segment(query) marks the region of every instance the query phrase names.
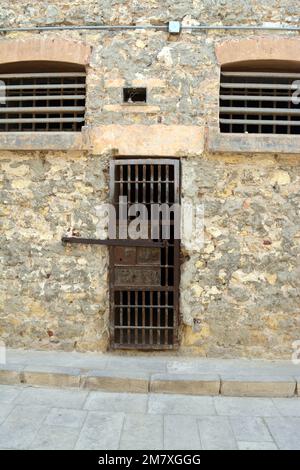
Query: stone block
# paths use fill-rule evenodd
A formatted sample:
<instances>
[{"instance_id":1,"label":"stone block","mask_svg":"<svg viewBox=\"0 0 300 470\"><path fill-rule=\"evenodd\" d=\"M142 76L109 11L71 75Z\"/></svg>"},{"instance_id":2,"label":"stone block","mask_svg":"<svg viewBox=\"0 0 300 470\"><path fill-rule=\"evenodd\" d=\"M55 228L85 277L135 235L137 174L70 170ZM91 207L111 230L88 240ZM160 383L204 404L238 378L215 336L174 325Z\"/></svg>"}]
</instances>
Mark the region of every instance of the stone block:
<instances>
[{"instance_id":1,"label":"stone block","mask_svg":"<svg viewBox=\"0 0 300 470\"><path fill-rule=\"evenodd\" d=\"M149 378L148 374L122 373L115 371L105 371L93 370L87 372L82 378L84 388L95 390L102 390L114 392L143 393L147 393L149 385Z\"/></svg>"},{"instance_id":2,"label":"stone block","mask_svg":"<svg viewBox=\"0 0 300 470\"><path fill-rule=\"evenodd\" d=\"M220 388L220 378L216 375L190 374L156 374L151 376L150 383L150 392L161 393L170 393L196 395L218 395Z\"/></svg>"},{"instance_id":3,"label":"stone block","mask_svg":"<svg viewBox=\"0 0 300 470\"><path fill-rule=\"evenodd\" d=\"M21 381L21 374L23 370L23 366L11 365L8 364L4 365L0 365L0 384L8 385L19 384Z\"/></svg>"},{"instance_id":4,"label":"stone block","mask_svg":"<svg viewBox=\"0 0 300 470\"><path fill-rule=\"evenodd\" d=\"M271 376L237 376L233 377L231 376L221 375L221 395L229 396L270 397L291 397L295 395L296 386L296 382L293 377Z\"/></svg>"},{"instance_id":5,"label":"stone block","mask_svg":"<svg viewBox=\"0 0 300 470\"><path fill-rule=\"evenodd\" d=\"M54 387L79 387L80 383L80 369L65 368L61 367L56 367L29 366L25 367L23 375L24 383L31 385L45 386Z\"/></svg>"}]
</instances>

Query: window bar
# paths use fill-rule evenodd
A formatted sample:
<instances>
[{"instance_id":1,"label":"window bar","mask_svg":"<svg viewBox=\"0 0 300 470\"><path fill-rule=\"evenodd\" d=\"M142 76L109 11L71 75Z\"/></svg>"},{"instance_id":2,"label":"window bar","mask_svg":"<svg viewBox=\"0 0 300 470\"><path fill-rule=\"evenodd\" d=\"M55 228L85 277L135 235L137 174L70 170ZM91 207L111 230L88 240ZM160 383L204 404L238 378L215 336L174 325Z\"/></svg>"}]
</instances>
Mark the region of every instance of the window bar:
<instances>
[{"instance_id":1,"label":"window bar","mask_svg":"<svg viewBox=\"0 0 300 470\"><path fill-rule=\"evenodd\" d=\"M131 342L131 304L131 298L132 292L128 292L128 290L126 294L127 298L127 344L130 344Z\"/></svg>"},{"instance_id":2,"label":"window bar","mask_svg":"<svg viewBox=\"0 0 300 470\"><path fill-rule=\"evenodd\" d=\"M120 325L121 327L119 331L120 331L120 342L122 345L123 341L123 322L124 306L125 302L124 301L124 293L122 290L120 293L120 298L122 307L120 307Z\"/></svg>"},{"instance_id":3,"label":"window bar","mask_svg":"<svg viewBox=\"0 0 300 470\"><path fill-rule=\"evenodd\" d=\"M289 124L287 128L287 134L291 134L291 128L290 124ZM288 109L291 110L291 100L288 100ZM291 114L289 114L288 117L288 121L290 122L291 118ZM289 96L289 93L288 94Z\"/></svg>"},{"instance_id":4,"label":"window bar","mask_svg":"<svg viewBox=\"0 0 300 470\"><path fill-rule=\"evenodd\" d=\"M136 346L138 343L138 327L137 329L138 323L138 291L135 291L135 321L134 338L134 342Z\"/></svg>"},{"instance_id":5,"label":"window bar","mask_svg":"<svg viewBox=\"0 0 300 470\"><path fill-rule=\"evenodd\" d=\"M20 121L18 125L17 128L18 126L18 131L21 131L22 129L22 125ZM18 113L18 117L19 119L23 116L22 115L21 113ZM21 77L20 82L21 86L23 84L23 80ZM20 95L24 94L23 93L23 90L20 90Z\"/></svg>"},{"instance_id":6,"label":"window bar","mask_svg":"<svg viewBox=\"0 0 300 470\"><path fill-rule=\"evenodd\" d=\"M162 295L162 291L161 291L157 293L157 294L159 298L158 306L157 311L157 327L158 325L157 334L157 344L160 345L161 343L161 339L160 341L161 335L161 309Z\"/></svg>"},{"instance_id":7,"label":"window bar","mask_svg":"<svg viewBox=\"0 0 300 470\"><path fill-rule=\"evenodd\" d=\"M145 344L145 314L146 316L145 310L146 306L145 291L144 289L142 292L142 344Z\"/></svg>"},{"instance_id":8,"label":"window bar","mask_svg":"<svg viewBox=\"0 0 300 470\"><path fill-rule=\"evenodd\" d=\"M153 297L153 291L151 291L150 294L150 332L149 341L150 345L153 345L153 304L154 306Z\"/></svg>"},{"instance_id":9,"label":"window bar","mask_svg":"<svg viewBox=\"0 0 300 470\"><path fill-rule=\"evenodd\" d=\"M129 163L127 166L127 196L128 210L131 204L131 185L130 181L131 175L131 166Z\"/></svg>"},{"instance_id":10,"label":"window bar","mask_svg":"<svg viewBox=\"0 0 300 470\"><path fill-rule=\"evenodd\" d=\"M262 126L260 123L258 127L259 133L263 132L262 131ZM259 100L259 108L262 108L262 102L263 101ZM259 95L261 98L262 94L262 90L260 87L259 91ZM262 118L262 114L260 113L259 113L259 119L261 122Z\"/></svg>"}]
</instances>

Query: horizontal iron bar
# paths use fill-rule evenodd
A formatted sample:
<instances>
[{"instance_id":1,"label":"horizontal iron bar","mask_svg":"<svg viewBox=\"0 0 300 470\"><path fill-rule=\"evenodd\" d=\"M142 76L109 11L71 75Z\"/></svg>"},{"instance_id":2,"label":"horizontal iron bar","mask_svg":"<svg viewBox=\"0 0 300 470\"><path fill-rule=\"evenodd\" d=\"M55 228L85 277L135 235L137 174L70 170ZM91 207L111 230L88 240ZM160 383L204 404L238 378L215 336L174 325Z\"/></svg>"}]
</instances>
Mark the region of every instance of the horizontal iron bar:
<instances>
[{"instance_id":1,"label":"horizontal iron bar","mask_svg":"<svg viewBox=\"0 0 300 470\"><path fill-rule=\"evenodd\" d=\"M30 101L38 101L59 100L81 100L85 99L85 95L39 95L23 96L19 96L15 95L17 96L7 96L1 97L1 100L3 100L3 102L9 102L17 101L15 102Z\"/></svg>"},{"instance_id":2,"label":"horizontal iron bar","mask_svg":"<svg viewBox=\"0 0 300 470\"><path fill-rule=\"evenodd\" d=\"M75 118L25 118L5 119L1 119L0 117L0 124L4 124L9 123L7 124L14 123L53 123L74 122L83 122L85 118L77 118L73 117Z\"/></svg>"},{"instance_id":3,"label":"horizontal iron bar","mask_svg":"<svg viewBox=\"0 0 300 470\"><path fill-rule=\"evenodd\" d=\"M63 106L55 107L57 106L35 107L1 107L1 104L0 106L0 113L31 113L29 114L36 113L53 113L76 112L81 112L85 110L85 106Z\"/></svg>"},{"instance_id":4,"label":"horizontal iron bar","mask_svg":"<svg viewBox=\"0 0 300 470\"><path fill-rule=\"evenodd\" d=\"M295 99L294 97L286 96L274 96L248 95L220 95L220 99L226 101L228 100L233 101L262 101L281 102L291 102Z\"/></svg>"},{"instance_id":5,"label":"horizontal iron bar","mask_svg":"<svg viewBox=\"0 0 300 470\"><path fill-rule=\"evenodd\" d=\"M7 78L13 78L11 79L20 78L55 78L60 77L58 78L71 77L85 77L87 73L81 72L64 72L60 73L27 73L5 74L0 74L0 79Z\"/></svg>"},{"instance_id":6,"label":"horizontal iron bar","mask_svg":"<svg viewBox=\"0 0 300 470\"><path fill-rule=\"evenodd\" d=\"M230 77L261 77L280 78L300 78L300 73L296 73L266 72L251 72L244 71L246 72L221 72L222 77L223 76Z\"/></svg>"},{"instance_id":7,"label":"horizontal iron bar","mask_svg":"<svg viewBox=\"0 0 300 470\"><path fill-rule=\"evenodd\" d=\"M112 343L112 348L115 349L123 349L146 350L144 349L150 350L154 350L152 349L159 350L165 350L165 349L169 350L173 350L178 348L178 347L177 343L167 344L161 344L153 343L155 344L143 343L114 343L116 342Z\"/></svg>"},{"instance_id":8,"label":"horizontal iron bar","mask_svg":"<svg viewBox=\"0 0 300 470\"><path fill-rule=\"evenodd\" d=\"M8 85L2 86L2 89L7 90L20 90L39 89L67 89L80 88L84 88L87 86L83 83L77 84L78 83L74 83L70 84L40 84L20 85Z\"/></svg>"},{"instance_id":9,"label":"horizontal iron bar","mask_svg":"<svg viewBox=\"0 0 300 470\"><path fill-rule=\"evenodd\" d=\"M99 31L138 30L145 30L149 29L154 30L163 30L168 31L169 27L168 24L160 25L153 25L149 24L139 25L103 25L80 25L58 26L38 26L32 27L28 26L12 27L1 27L0 32L44 31L84 30ZM236 25L210 25L204 24L202 25L181 25L181 29L184 30L200 31L207 30L244 30L281 31L300 31L300 26L278 25Z\"/></svg>"},{"instance_id":10,"label":"horizontal iron bar","mask_svg":"<svg viewBox=\"0 0 300 470\"><path fill-rule=\"evenodd\" d=\"M114 325L114 328L118 330L122 329L126 330L125 329L133 331L136 330L158 330L162 331L167 330L174 330L174 328L172 325L171 327L167 326L136 326L132 325L128 326L126 325L124 326ZM131 308L138 308L134 305L132 305ZM152 304L147 307L153 308Z\"/></svg>"},{"instance_id":11,"label":"horizontal iron bar","mask_svg":"<svg viewBox=\"0 0 300 470\"><path fill-rule=\"evenodd\" d=\"M266 108L252 107L254 108L248 107L233 107L227 106L229 107L223 106L225 107L220 107L220 112L222 113L235 114L249 114L266 115L270 115L274 114L279 115L285 115L289 116L291 115L295 115L299 116L300 114L300 109L277 108Z\"/></svg>"},{"instance_id":12,"label":"horizontal iron bar","mask_svg":"<svg viewBox=\"0 0 300 470\"><path fill-rule=\"evenodd\" d=\"M300 126L300 119L299 121L277 120L262 120L264 119L258 120L238 119L229 119L221 118L219 123L226 124L247 124L252 125L250 124L259 125L272 125L293 126Z\"/></svg>"},{"instance_id":13,"label":"horizontal iron bar","mask_svg":"<svg viewBox=\"0 0 300 470\"><path fill-rule=\"evenodd\" d=\"M242 89L273 89L280 90L278 89L285 90L296 90L297 86L296 85L288 84L275 84L267 83L269 84L263 83L239 83L231 82L233 83L227 82L225 83L223 82L220 83L221 88Z\"/></svg>"},{"instance_id":14,"label":"horizontal iron bar","mask_svg":"<svg viewBox=\"0 0 300 470\"><path fill-rule=\"evenodd\" d=\"M62 237L62 243L72 243L91 244L111 246L129 246L136 247L134 246L151 247L164 247L166 243L162 242L155 242L151 240L143 240L121 239L107 239L105 240L89 238L73 237Z\"/></svg>"}]
</instances>

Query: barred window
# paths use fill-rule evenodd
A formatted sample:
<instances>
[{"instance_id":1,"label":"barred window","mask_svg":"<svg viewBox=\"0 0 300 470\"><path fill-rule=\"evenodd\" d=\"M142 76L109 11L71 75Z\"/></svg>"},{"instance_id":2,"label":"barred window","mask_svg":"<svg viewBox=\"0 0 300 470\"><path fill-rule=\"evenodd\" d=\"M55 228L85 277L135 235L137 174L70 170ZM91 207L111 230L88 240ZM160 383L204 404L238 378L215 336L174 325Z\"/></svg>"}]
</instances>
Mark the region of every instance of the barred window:
<instances>
[{"instance_id":1,"label":"barred window","mask_svg":"<svg viewBox=\"0 0 300 470\"><path fill-rule=\"evenodd\" d=\"M249 65L237 64L233 67L225 67L221 70L220 93L220 106L219 115L220 131L226 133L255 133L278 134L300 134L300 92L300 66L280 62L267 64L267 62L262 63L258 62Z\"/></svg>"},{"instance_id":2,"label":"barred window","mask_svg":"<svg viewBox=\"0 0 300 470\"><path fill-rule=\"evenodd\" d=\"M80 131L84 123L86 87L86 75L84 67L74 64L55 62L44 62L23 62L0 65L0 132L43 131Z\"/></svg>"}]
</instances>

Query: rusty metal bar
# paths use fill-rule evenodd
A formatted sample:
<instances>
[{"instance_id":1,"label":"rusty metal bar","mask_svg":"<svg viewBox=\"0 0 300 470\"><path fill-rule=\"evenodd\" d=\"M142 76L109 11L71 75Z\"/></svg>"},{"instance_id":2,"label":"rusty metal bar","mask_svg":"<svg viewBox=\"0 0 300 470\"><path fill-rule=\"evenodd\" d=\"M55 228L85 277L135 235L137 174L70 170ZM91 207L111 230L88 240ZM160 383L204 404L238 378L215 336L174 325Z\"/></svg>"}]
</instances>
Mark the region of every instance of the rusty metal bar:
<instances>
[{"instance_id":1,"label":"rusty metal bar","mask_svg":"<svg viewBox=\"0 0 300 470\"><path fill-rule=\"evenodd\" d=\"M62 106L58 107L54 106L41 107L35 106L37 107L31 107L27 106L29 107L11 107L1 108L0 106L0 113L23 113L27 114L36 113L40 114L41 113L50 113L71 112L81 112L85 110L85 106Z\"/></svg>"},{"instance_id":2,"label":"rusty metal bar","mask_svg":"<svg viewBox=\"0 0 300 470\"><path fill-rule=\"evenodd\" d=\"M89 238L73 237L62 237L62 243L79 244L84 244L114 246L126 246L131 247L129 246L136 247L140 246L143 247L164 247L164 242L158 242L146 239L144 240L120 239L107 239L105 240Z\"/></svg>"}]
</instances>

